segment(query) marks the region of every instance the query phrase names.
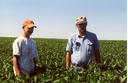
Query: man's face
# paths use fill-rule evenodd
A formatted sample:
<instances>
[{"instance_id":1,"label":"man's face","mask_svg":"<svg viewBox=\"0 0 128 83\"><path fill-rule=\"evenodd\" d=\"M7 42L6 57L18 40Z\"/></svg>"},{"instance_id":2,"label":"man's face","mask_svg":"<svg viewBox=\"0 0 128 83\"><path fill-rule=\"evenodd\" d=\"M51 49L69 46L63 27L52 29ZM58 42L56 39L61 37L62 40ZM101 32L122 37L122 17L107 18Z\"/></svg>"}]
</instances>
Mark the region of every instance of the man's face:
<instances>
[{"instance_id":1,"label":"man's face","mask_svg":"<svg viewBox=\"0 0 128 83\"><path fill-rule=\"evenodd\" d=\"M31 27L24 27L24 29L23 29L26 34L31 35L33 33L34 27L29 28Z\"/></svg>"},{"instance_id":2,"label":"man's face","mask_svg":"<svg viewBox=\"0 0 128 83\"><path fill-rule=\"evenodd\" d=\"M80 33L85 33L86 31L86 29L87 23L82 23L84 24L76 24L77 27Z\"/></svg>"}]
</instances>

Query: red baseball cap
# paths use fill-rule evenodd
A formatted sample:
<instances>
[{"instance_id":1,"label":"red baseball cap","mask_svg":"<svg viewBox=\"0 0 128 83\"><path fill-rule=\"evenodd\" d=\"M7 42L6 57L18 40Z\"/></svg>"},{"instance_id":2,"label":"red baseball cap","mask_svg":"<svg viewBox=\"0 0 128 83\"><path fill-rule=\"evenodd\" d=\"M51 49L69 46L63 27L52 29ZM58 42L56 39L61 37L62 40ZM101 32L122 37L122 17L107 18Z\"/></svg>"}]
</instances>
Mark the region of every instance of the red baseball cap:
<instances>
[{"instance_id":1,"label":"red baseball cap","mask_svg":"<svg viewBox=\"0 0 128 83\"><path fill-rule=\"evenodd\" d=\"M24 21L22 25L22 28L26 27L30 28L35 27L33 28L37 28L32 20L28 19L24 20Z\"/></svg>"}]
</instances>

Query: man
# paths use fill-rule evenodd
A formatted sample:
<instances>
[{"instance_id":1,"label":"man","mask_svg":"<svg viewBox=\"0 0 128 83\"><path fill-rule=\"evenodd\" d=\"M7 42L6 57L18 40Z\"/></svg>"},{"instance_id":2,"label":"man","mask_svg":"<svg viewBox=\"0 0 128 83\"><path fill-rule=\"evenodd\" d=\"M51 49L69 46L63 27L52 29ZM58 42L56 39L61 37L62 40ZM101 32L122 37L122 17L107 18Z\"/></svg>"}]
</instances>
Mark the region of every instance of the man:
<instances>
[{"instance_id":1,"label":"man","mask_svg":"<svg viewBox=\"0 0 128 83\"><path fill-rule=\"evenodd\" d=\"M92 61L93 57L94 54L97 63L101 63L100 58L99 46L97 38L95 34L87 31L86 29L87 25L87 20L85 16L81 16L83 17L78 17L76 20L76 26L78 29L78 33L75 33L73 34L69 37L66 49L67 53L66 54L66 68L67 70L70 66L71 65L76 69L85 69L85 71L87 67L86 67L89 61Z\"/></svg>"},{"instance_id":2,"label":"man","mask_svg":"<svg viewBox=\"0 0 128 83\"><path fill-rule=\"evenodd\" d=\"M22 26L23 32L24 33L13 42L13 66L14 74L17 75L23 74L24 75L30 75L30 72L34 71L34 70L36 67L36 63L35 58L39 57L38 56L38 54L35 42L30 38L30 36L33 32L34 28L36 28L36 27L33 21L28 19L24 21Z\"/></svg>"}]
</instances>

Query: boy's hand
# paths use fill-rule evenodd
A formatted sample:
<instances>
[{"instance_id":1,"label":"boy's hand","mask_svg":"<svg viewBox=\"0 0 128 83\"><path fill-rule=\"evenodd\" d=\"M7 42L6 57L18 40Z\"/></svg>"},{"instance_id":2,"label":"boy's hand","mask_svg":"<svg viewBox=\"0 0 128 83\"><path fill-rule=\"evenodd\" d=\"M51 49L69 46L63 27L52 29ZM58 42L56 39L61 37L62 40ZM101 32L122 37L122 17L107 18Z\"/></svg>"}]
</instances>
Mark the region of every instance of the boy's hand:
<instances>
[{"instance_id":1,"label":"boy's hand","mask_svg":"<svg viewBox=\"0 0 128 83\"><path fill-rule=\"evenodd\" d=\"M16 75L21 75L20 71L18 70L16 70Z\"/></svg>"}]
</instances>

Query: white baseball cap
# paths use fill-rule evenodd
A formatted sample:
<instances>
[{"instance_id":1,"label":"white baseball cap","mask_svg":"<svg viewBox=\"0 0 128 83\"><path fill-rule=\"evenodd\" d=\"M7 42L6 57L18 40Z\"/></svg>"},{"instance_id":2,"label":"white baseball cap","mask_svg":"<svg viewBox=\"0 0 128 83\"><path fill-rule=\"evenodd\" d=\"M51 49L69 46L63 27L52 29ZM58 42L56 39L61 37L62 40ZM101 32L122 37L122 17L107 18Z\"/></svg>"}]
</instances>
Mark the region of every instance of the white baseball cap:
<instances>
[{"instance_id":1,"label":"white baseball cap","mask_svg":"<svg viewBox=\"0 0 128 83\"><path fill-rule=\"evenodd\" d=\"M80 24L87 23L87 20L85 16L80 16L82 17L77 17L76 20L76 24Z\"/></svg>"}]
</instances>

